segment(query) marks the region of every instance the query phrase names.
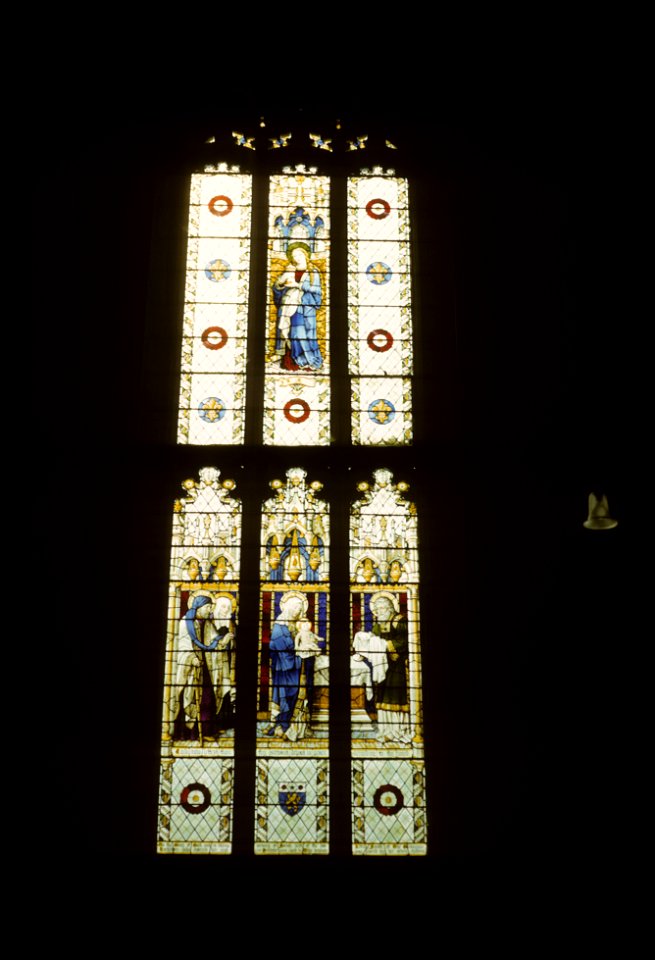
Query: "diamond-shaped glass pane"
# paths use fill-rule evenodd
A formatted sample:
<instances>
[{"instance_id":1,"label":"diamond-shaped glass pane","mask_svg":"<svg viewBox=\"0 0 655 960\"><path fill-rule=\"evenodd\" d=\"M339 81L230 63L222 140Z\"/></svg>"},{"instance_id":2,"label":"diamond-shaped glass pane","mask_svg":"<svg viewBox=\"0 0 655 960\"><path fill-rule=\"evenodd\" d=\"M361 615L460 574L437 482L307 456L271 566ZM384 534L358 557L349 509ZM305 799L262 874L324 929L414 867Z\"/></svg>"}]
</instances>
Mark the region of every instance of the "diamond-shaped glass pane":
<instances>
[{"instance_id":1,"label":"diamond-shaped glass pane","mask_svg":"<svg viewBox=\"0 0 655 960\"><path fill-rule=\"evenodd\" d=\"M328 763L327 759L273 757L258 760L256 790L255 853L298 854L324 854L329 852L328 830L329 826Z\"/></svg>"},{"instance_id":2,"label":"diamond-shaped glass pane","mask_svg":"<svg viewBox=\"0 0 655 960\"><path fill-rule=\"evenodd\" d=\"M349 371L352 376L352 441L357 444L407 444L412 442L412 414L409 400L410 382L407 378L412 374L411 276L407 190L406 181L394 177L372 176L349 179L348 190L348 244Z\"/></svg>"},{"instance_id":3,"label":"diamond-shaped glass pane","mask_svg":"<svg viewBox=\"0 0 655 960\"><path fill-rule=\"evenodd\" d=\"M245 381L247 334L247 312L250 283L250 258L251 176L234 173L193 174L191 184L182 341L181 374L178 431L178 442L184 444L241 444L244 438Z\"/></svg>"}]
</instances>

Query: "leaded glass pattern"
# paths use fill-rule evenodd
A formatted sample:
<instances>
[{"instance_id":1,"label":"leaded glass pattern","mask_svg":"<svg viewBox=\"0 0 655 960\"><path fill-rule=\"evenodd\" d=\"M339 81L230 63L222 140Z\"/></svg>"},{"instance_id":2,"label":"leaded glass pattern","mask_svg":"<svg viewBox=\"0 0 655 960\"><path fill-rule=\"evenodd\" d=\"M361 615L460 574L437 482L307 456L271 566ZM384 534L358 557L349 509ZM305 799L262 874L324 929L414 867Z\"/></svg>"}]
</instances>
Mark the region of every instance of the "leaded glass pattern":
<instances>
[{"instance_id":1,"label":"leaded glass pattern","mask_svg":"<svg viewBox=\"0 0 655 960\"><path fill-rule=\"evenodd\" d=\"M267 282L265 384L263 438L266 445L324 445L330 442L329 272L330 250L329 178L299 172L294 174L271 176L269 184L268 252Z\"/></svg>"},{"instance_id":2,"label":"leaded glass pattern","mask_svg":"<svg viewBox=\"0 0 655 960\"><path fill-rule=\"evenodd\" d=\"M192 174L190 194L178 429L178 444L241 444L244 440L244 423L247 321L250 279L251 176L228 170L223 164L224 170Z\"/></svg>"},{"instance_id":3,"label":"leaded glass pattern","mask_svg":"<svg viewBox=\"0 0 655 960\"><path fill-rule=\"evenodd\" d=\"M415 505L404 498L409 485L403 482L394 483L392 472L381 468L374 473L373 483L359 483L361 498L352 505L350 528L351 706L353 777L353 853L358 854L400 855L426 853L426 831L420 645L418 607L418 537Z\"/></svg>"},{"instance_id":4,"label":"leaded glass pattern","mask_svg":"<svg viewBox=\"0 0 655 960\"><path fill-rule=\"evenodd\" d=\"M410 261L410 232L407 180L389 175L374 174L348 178L348 288L349 372L351 376L352 402L352 443L372 445L402 445L412 443L411 376L413 371L412 348L412 313Z\"/></svg>"},{"instance_id":5,"label":"leaded glass pattern","mask_svg":"<svg viewBox=\"0 0 655 960\"><path fill-rule=\"evenodd\" d=\"M219 470L209 467L201 469L198 482L190 478L182 484L186 495L175 503L169 585L169 603L161 748L161 768L158 849L159 853L231 853L234 761L234 716L236 701L235 665L239 594L241 534L241 503L232 493L234 481L221 478Z\"/></svg>"},{"instance_id":6,"label":"leaded glass pattern","mask_svg":"<svg viewBox=\"0 0 655 960\"><path fill-rule=\"evenodd\" d=\"M286 482L275 480L270 483L275 495L263 504L260 567L260 629L257 722L257 761L255 851L261 854L328 853L329 591L329 516L327 504L317 496L322 486L319 482L307 483L305 470L293 467L286 473Z\"/></svg>"},{"instance_id":7,"label":"leaded glass pattern","mask_svg":"<svg viewBox=\"0 0 655 960\"><path fill-rule=\"evenodd\" d=\"M328 760L324 758L294 756L293 758L257 758L257 807L255 831L255 851L260 854L324 854L328 852L329 807L328 786Z\"/></svg>"},{"instance_id":8,"label":"leaded glass pattern","mask_svg":"<svg viewBox=\"0 0 655 960\"><path fill-rule=\"evenodd\" d=\"M427 835L424 762L411 760L401 761L393 759L353 759L352 765L354 810L353 815L353 852L362 855L425 855L427 847Z\"/></svg>"}]
</instances>

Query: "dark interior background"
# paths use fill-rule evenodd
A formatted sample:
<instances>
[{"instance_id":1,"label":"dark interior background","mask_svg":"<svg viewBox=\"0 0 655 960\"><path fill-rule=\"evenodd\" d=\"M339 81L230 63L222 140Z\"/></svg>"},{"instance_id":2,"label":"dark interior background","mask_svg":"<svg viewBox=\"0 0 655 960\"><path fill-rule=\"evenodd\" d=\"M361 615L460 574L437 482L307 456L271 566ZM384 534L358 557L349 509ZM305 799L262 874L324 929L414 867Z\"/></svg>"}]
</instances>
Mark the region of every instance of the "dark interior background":
<instances>
[{"instance_id":1,"label":"dark interior background","mask_svg":"<svg viewBox=\"0 0 655 960\"><path fill-rule=\"evenodd\" d=\"M630 815L638 746L626 734L638 721L625 654L633 507L627 493L629 372L624 273L630 252L618 242L623 212L616 187L619 151L594 109L581 115L576 103L542 101L504 112L476 108L426 122L424 104L380 107L348 98L281 109L245 96L214 110L124 97L106 102L101 124L78 106L52 123L64 148L39 174L35 213L35 256L42 262L44 234L48 238L43 288L37 297L50 384L45 467L56 579L58 696L48 703L48 736L55 744L49 780L55 801L47 840L60 859L74 859L84 874L130 882L189 879L190 859L155 857L160 709L171 505L181 481L206 463L238 467L238 493L259 497L259 475L268 480L296 461L331 486L321 454L177 449L174 442L188 172L205 160L204 139L215 134L232 163L250 159L229 146L232 128L256 136L261 115L269 136L290 130L331 134L338 116L345 133L368 133L372 145L388 137L401 148L385 162L412 179L416 318L416 446L379 454L399 479L409 479L421 513L422 622L431 854L421 862L308 858L302 869L390 879L412 875L434 883L473 874L601 883L637 839ZM263 868L242 844L238 857L198 861L193 868L214 879L255 876ZM604 534L583 530L589 491L605 492L620 527ZM350 455L356 480L370 476L371 457L357 450ZM335 465L334 497L343 497L347 484ZM297 157L321 167L322 155Z\"/></svg>"}]
</instances>

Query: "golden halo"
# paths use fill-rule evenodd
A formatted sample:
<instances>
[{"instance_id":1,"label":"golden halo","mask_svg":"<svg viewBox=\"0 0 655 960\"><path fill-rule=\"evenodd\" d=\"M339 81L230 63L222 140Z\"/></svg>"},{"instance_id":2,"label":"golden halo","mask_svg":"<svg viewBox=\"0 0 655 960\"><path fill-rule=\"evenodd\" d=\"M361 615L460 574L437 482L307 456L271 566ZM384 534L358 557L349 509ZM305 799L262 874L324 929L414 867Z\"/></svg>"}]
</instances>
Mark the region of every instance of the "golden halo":
<instances>
[{"instance_id":1,"label":"golden halo","mask_svg":"<svg viewBox=\"0 0 655 960\"><path fill-rule=\"evenodd\" d=\"M283 615L286 604L287 604L291 598L295 598L300 599L302 606L302 613L303 617L307 613L308 607L308 599L305 594L297 591L287 591L280 600L280 610Z\"/></svg>"},{"instance_id":2,"label":"golden halo","mask_svg":"<svg viewBox=\"0 0 655 960\"><path fill-rule=\"evenodd\" d=\"M396 613L400 613L400 607L397 594L386 591L381 591L373 594L369 602L372 609L378 599L385 598L390 601Z\"/></svg>"},{"instance_id":3,"label":"golden halo","mask_svg":"<svg viewBox=\"0 0 655 960\"><path fill-rule=\"evenodd\" d=\"M237 607L237 603L236 599L232 594L225 592L217 592L211 595L214 600L214 606L218 600L222 598L227 599L230 601L233 614L235 612Z\"/></svg>"},{"instance_id":4,"label":"golden halo","mask_svg":"<svg viewBox=\"0 0 655 960\"><path fill-rule=\"evenodd\" d=\"M292 251L295 249L300 248L304 250L306 254L308 263L311 258L311 248L309 244L303 241L299 240L293 240L289 242L286 251L287 257L290 261Z\"/></svg>"},{"instance_id":5,"label":"golden halo","mask_svg":"<svg viewBox=\"0 0 655 960\"><path fill-rule=\"evenodd\" d=\"M206 597L213 602L214 598L213 594L207 590L196 590L190 592L188 598L187 604L190 611L193 602L195 598L200 597Z\"/></svg>"}]
</instances>

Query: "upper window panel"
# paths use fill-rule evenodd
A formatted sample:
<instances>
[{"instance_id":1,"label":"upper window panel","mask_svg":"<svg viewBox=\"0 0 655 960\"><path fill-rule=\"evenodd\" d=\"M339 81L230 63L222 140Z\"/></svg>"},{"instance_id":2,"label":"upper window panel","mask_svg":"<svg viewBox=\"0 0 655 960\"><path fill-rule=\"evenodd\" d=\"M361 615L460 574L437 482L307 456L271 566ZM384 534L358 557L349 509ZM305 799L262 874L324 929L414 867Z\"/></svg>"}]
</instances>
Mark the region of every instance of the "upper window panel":
<instances>
[{"instance_id":1,"label":"upper window panel","mask_svg":"<svg viewBox=\"0 0 655 960\"><path fill-rule=\"evenodd\" d=\"M244 442L244 419L248 305L250 287L251 177L223 166L194 175L191 180L178 427L178 444L240 444Z\"/></svg>"},{"instance_id":2,"label":"upper window panel","mask_svg":"<svg viewBox=\"0 0 655 960\"><path fill-rule=\"evenodd\" d=\"M352 391L352 443L371 445L403 445L412 443L411 380L412 370L412 312L409 240L410 236L407 180L389 175L376 173L348 179L348 272L349 371Z\"/></svg>"},{"instance_id":3,"label":"upper window panel","mask_svg":"<svg viewBox=\"0 0 655 960\"><path fill-rule=\"evenodd\" d=\"M264 426L263 443L270 445L328 445L330 440L329 273L329 198L330 178L296 173L271 177L269 187L268 256L266 323L266 360Z\"/></svg>"}]
</instances>

